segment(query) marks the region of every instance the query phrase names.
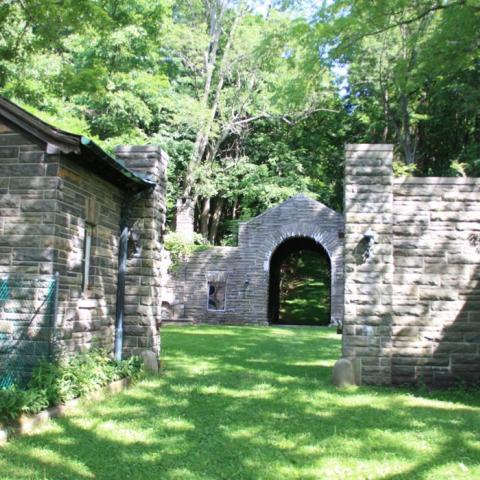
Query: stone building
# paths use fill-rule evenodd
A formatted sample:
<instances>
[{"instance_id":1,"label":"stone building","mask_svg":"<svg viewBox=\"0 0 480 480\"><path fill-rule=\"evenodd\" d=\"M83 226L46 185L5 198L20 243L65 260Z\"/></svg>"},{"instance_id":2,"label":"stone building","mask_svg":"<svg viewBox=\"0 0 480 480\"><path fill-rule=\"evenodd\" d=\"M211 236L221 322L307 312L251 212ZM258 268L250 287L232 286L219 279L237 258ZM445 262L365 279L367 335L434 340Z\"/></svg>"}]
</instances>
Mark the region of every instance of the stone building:
<instances>
[{"instance_id":1,"label":"stone building","mask_svg":"<svg viewBox=\"0 0 480 480\"><path fill-rule=\"evenodd\" d=\"M119 147L115 160L87 138L61 131L43 122L4 98L0 100L0 364L14 363L25 374L40 358L52 351L52 343L56 351L69 352L82 350L94 346L102 346L112 351L117 337L117 355L151 349L158 353L159 341L162 241L165 219L166 155L157 146ZM44 307L49 294L45 288L53 277L55 284L54 313L48 319Z\"/></svg>"}]
</instances>

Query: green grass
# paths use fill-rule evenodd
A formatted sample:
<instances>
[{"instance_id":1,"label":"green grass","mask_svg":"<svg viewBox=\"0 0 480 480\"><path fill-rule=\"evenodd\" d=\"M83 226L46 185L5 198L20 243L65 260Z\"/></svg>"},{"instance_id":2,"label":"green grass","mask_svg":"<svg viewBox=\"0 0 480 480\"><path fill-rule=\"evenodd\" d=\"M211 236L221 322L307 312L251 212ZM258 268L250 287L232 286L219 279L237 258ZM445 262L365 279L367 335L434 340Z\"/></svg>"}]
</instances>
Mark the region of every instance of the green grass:
<instances>
[{"instance_id":1,"label":"green grass","mask_svg":"<svg viewBox=\"0 0 480 480\"><path fill-rule=\"evenodd\" d=\"M331 368L340 351L339 336L327 329L296 328L212 327L173 328L163 328L164 372L161 377L147 380L125 392L97 403L87 402L73 414L43 426L33 435L17 439L0 450L0 479L183 479L447 479L480 478L480 401L474 392L413 393L406 390L367 387L338 390L330 385Z\"/></svg>"},{"instance_id":2,"label":"green grass","mask_svg":"<svg viewBox=\"0 0 480 480\"><path fill-rule=\"evenodd\" d=\"M330 319L329 286L322 280L317 280L313 278L305 278L291 284L291 288L281 299L279 322L281 324L310 325L329 325Z\"/></svg>"},{"instance_id":3,"label":"green grass","mask_svg":"<svg viewBox=\"0 0 480 480\"><path fill-rule=\"evenodd\" d=\"M330 264L327 257L311 251L306 250L295 252L285 260L284 267L282 271L283 280L280 295L279 324L302 325L328 325L330 321Z\"/></svg>"}]
</instances>

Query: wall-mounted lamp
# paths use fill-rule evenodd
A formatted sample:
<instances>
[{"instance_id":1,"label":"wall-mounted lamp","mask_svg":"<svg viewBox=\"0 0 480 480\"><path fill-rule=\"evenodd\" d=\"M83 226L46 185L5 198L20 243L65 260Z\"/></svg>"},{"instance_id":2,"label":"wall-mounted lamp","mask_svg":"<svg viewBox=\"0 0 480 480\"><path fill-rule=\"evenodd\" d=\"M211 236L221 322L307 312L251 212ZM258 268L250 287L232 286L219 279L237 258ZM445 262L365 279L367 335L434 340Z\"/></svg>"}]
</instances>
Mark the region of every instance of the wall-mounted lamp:
<instances>
[{"instance_id":1,"label":"wall-mounted lamp","mask_svg":"<svg viewBox=\"0 0 480 480\"><path fill-rule=\"evenodd\" d=\"M373 253L373 248L375 243L376 237L376 235L374 231L370 228L368 230L364 232L363 237L364 240L366 245L366 249L364 255L365 259L367 259L371 257Z\"/></svg>"},{"instance_id":2,"label":"wall-mounted lamp","mask_svg":"<svg viewBox=\"0 0 480 480\"><path fill-rule=\"evenodd\" d=\"M248 276L245 279L244 284L245 288L248 288L250 284L250 280Z\"/></svg>"}]
</instances>

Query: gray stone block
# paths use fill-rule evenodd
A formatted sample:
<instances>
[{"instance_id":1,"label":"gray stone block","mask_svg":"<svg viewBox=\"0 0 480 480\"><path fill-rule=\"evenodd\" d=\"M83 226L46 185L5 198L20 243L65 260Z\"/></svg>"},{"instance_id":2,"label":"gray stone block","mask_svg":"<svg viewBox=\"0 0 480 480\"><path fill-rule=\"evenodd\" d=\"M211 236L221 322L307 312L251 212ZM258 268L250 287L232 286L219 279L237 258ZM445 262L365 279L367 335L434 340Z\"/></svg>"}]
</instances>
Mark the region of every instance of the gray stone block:
<instances>
[{"instance_id":1,"label":"gray stone block","mask_svg":"<svg viewBox=\"0 0 480 480\"><path fill-rule=\"evenodd\" d=\"M335 364L333 368L332 377L332 382L334 386L341 388L350 386L357 385L356 372L357 369L357 378L359 375L359 371L358 367L356 369L352 360L345 358L340 358Z\"/></svg>"},{"instance_id":2,"label":"gray stone block","mask_svg":"<svg viewBox=\"0 0 480 480\"><path fill-rule=\"evenodd\" d=\"M155 374L158 374L159 370L159 361L157 356L153 351L149 350L145 350L141 352L141 357L143 360L144 364L144 368L147 372Z\"/></svg>"}]
</instances>

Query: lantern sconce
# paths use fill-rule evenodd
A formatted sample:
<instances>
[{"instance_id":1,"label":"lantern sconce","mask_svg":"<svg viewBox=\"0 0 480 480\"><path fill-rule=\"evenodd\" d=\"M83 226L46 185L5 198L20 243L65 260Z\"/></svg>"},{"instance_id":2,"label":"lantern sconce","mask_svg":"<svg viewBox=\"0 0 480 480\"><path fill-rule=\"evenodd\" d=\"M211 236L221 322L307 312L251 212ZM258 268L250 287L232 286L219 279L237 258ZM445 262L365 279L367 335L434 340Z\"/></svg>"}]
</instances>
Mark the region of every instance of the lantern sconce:
<instances>
[{"instance_id":1,"label":"lantern sconce","mask_svg":"<svg viewBox=\"0 0 480 480\"><path fill-rule=\"evenodd\" d=\"M373 248L375 243L376 237L375 232L370 228L363 234L363 238L366 245L366 249L364 255L365 260L369 258L373 255Z\"/></svg>"}]
</instances>

